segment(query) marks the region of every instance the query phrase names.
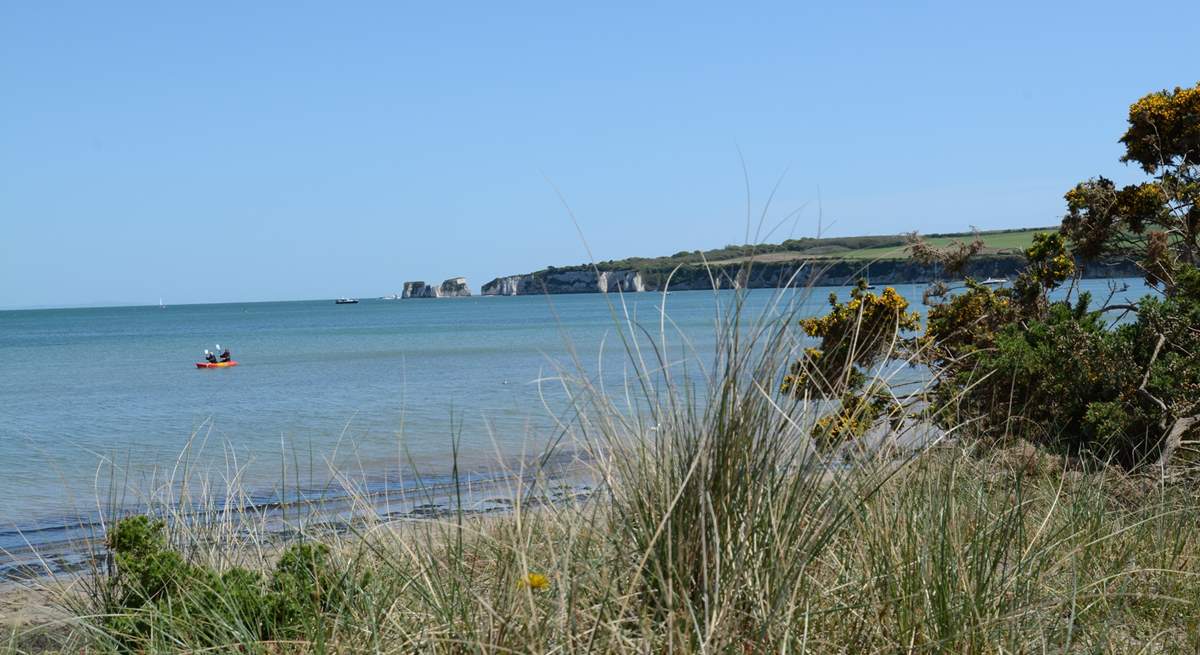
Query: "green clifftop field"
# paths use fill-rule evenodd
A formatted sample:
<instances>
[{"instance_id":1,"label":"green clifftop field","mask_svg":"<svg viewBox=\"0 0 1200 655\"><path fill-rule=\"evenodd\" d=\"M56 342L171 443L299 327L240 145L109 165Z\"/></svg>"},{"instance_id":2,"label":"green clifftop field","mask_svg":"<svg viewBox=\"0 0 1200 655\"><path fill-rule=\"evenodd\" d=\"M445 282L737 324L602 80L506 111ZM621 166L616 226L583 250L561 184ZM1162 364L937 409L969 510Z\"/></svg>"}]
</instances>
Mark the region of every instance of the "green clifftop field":
<instances>
[{"instance_id":1,"label":"green clifftop field","mask_svg":"<svg viewBox=\"0 0 1200 655\"><path fill-rule=\"evenodd\" d=\"M622 291L696 290L717 287L773 288L811 284L846 285L862 277L883 284L927 283L948 277L939 266L914 261L908 250L909 234L867 236L790 239L777 244L732 245L706 251L683 251L663 257L634 257L561 267L552 266L530 273L498 277L483 285L482 295L513 295L579 293ZM984 244L960 275L977 279L1014 277L1025 264L1024 250L1032 244L1036 233L1057 231L1054 227L990 231L934 234L920 237L926 246L938 248L980 240ZM1082 277L1116 277L1141 275L1129 262L1118 259L1082 266Z\"/></svg>"},{"instance_id":2,"label":"green clifftop field","mask_svg":"<svg viewBox=\"0 0 1200 655\"><path fill-rule=\"evenodd\" d=\"M662 257L636 257L598 262L597 266L602 269L643 269L706 262L713 264L739 263L753 255L757 261L770 262L804 260L816 258L873 260L878 259L906 259L907 234L864 236L790 239L778 244L732 245L706 251L685 251ZM985 242L984 254L1018 254L1031 244L1035 233L1045 231L1055 231L1056 226L980 232L978 236ZM927 235L923 237L929 244L938 247L948 245L954 241L971 241L976 235L970 232Z\"/></svg>"}]
</instances>

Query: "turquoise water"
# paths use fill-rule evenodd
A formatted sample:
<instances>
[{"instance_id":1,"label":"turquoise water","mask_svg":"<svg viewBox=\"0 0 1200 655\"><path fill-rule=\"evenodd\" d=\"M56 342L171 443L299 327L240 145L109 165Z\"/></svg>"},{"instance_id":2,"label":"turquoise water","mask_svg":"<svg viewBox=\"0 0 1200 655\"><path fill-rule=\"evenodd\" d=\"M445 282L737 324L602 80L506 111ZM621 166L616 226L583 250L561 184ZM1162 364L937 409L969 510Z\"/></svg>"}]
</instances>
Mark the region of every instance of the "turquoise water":
<instances>
[{"instance_id":1,"label":"turquoise water","mask_svg":"<svg viewBox=\"0 0 1200 655\"><path fill-rule=\"evenodd\" d=\"M111 460L135 482L170 470L190 441L205 443L190 456L197 469L240 470L242 486L272 490L284 469L304 468L318 478L330 467L369 473L412 466L434 475L449 471L452 435L458 435L462 463L475 468L538 451L556 434L544 402L556 413L565 410L562 393L553 383L537 385L539 377L555 375L555 363L574 369L567 355L569 342L587 369L595 370L601 344L608 334L606 370L619 383L624 356L613 336L615 325L608 301L620 302L617 296L590 295L391 301L366 300L355 306L324 301L18 311L0 312L0 537L97 511L97 498L107 494L106 460ZM715 308L732 300L731 292L675 292L666 298L668 315L703 360L712 356ZM647 293L624 296L630 312L656 333L661 294ZM192 363L216 343L231 347L240 365L231 369L197 370ZM749 311L760 314L774 296L769 289L749 293ZM830 289L816 289L806 302L811 314L822 310ZM1131 280L1127 298L1146 293L1140 282ZM919 298L923 286L899 286L909 298ZM1108 281L1088 281L1084 285L1102 293Z\"/></svg>"}]
</instances>

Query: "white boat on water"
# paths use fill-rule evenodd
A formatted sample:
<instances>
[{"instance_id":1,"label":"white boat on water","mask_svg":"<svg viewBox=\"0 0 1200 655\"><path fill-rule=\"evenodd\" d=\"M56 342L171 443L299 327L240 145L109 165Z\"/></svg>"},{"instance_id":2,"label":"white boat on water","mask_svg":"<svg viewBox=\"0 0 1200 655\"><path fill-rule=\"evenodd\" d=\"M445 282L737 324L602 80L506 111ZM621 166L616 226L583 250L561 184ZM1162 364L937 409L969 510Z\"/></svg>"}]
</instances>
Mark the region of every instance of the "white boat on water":
<instances>
[{"instance_id":1,"label":"white boat on water","mask_svg":"<svg viewBox=\"0 0 1200 655\"><path fill-rule=\"evenodd\" d=\"M358 299L350 298L339 298L335 300L335 304L356 304L359 302Z\"/></svg>"},{"instance_id":2,"label":"white boat on water","mask_svg":"<svg viewBox=\"0 0 1200 655\"><path fill-rule=\"evenodd\" d=\"M1009 281L1005 278L995 278L989 277L980 283L986 285L1000 285L1005 284Z\"/></svg>"}]
</instances>

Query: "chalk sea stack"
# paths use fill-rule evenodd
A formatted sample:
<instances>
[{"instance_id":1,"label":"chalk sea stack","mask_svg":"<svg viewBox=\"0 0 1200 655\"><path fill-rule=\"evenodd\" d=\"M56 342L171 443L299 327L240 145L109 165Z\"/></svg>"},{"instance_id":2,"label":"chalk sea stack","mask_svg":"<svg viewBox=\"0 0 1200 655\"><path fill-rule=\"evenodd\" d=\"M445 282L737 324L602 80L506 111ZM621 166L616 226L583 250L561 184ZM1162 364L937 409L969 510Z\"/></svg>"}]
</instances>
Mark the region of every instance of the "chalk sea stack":
<instances>
[{"instance_id":1,"label":"chalk sea stack","mask_svg":"<svg viewBox=\"0 0 1200 655\"><path fill-rule=\"evenodd\" d=\"M447 279L438 286L429 285L422 281L409 281L404 283L402 295L402 299L420 298L470 297L471 293L466 278L461 276Z\"/></svg>"}]
</instances>

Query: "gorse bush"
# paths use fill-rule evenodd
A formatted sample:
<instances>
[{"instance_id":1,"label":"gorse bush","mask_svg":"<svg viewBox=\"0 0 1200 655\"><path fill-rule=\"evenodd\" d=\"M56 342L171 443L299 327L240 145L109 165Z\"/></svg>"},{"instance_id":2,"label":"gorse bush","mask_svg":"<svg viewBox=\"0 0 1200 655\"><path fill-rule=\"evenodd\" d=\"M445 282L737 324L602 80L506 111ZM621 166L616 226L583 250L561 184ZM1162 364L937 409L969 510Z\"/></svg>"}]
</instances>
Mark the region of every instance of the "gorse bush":
<instances>
[{"instance_id":1,"label":"gorse bush","mask_svg":"<svg viewBox=\"0 0 1200 655\"><path fill-rule=\"evenodd\" d=\"M1059 452L1088 455L1134 467L1154 462L1164 467L1192 441L1200 423L1196 384L1200 375L1200 274L1195 266L1200 255L1200 168L1195 140L1200 130L1200 86L1148 95L1131 107L1124 160L1138 163L1154 179L1119 189L1105 177L1082 183L1066 193L1067 212L1059 232L1038 234L1026 252L1027 267L1008 288L993 289L968 280L963 291L948 295L945 288L926 294L930 306L925 334L913 341L913 358L929 365L934 381L927 395L930 412L945 427L970 425L970 434L993 441L1021 437ZM1139 263L1149 284L1160 293L1135 302L1094 305L1089 295L1074 293L1077 262L1121 255ZM945 261L961 269L976 250L964 245L942 253L917 241L910 249L921 261ZM1051 292L1066 285L1066 297L1052 302ZM1134 316L1114 326L1114 311Z\"/></svg>"},{"instance_id":2,"label":"gorse bush","mask_svg":"<svg viewBox=\"0 0 1200 655\"><path fill-rule=\"evenodd\" d=\"M1151 93L1137 101L1129 109L1127 130L1120 140L1126 149L1122 162L1138 164L1151 180L1118 188L1112 181L1102 177L1081 183L1066 194L1068 212L1062 223L1062 232L1071 242L1073 250L1081 257L1089 259L1111 253L1129 256L1140 262L1149 284L1157 286L1171 296L1179 283L1178 276L1200 264L1200 83L1191 88Z\"/></svg>"},{"instance_id":3,"label":"gorse bush","mask_svg":"<svg viewBox=\"0 0 1200 655\"><path fill-rule=\"evenodd\" d=\"M807 336L820 339L819 347L806 348L805 356L791 365L781 384L782 393L796 397L831 398L841 400L838 409L817 420L812 433L821 447L831 448L849 439L862 436L880 417L897 409L895 398L877 385L868 385L870 369L900 351L903 341L899 333L915 331L920 326L918 313L908 311L909 302L890 287L877 294L868 291L866 282L861 279L851 292L849 301L841 302L835 293L829 296L830 312L824 316L801 319L799 323Z\"/></svg>"},{"instance_id":4,"label":"gorse bush","mask_svg":"<svg viewBox=\"0 0 1200 655\"><path fill-rule=\"evenodd\" d=\"M1022 368L1035 356L1055 357L1062 352L1009 353L996 359L998 344L1012 330L1051 316L1050 292L1064 283L1076 270L1062 234L1037 233L1025 254L1028 264L1011 287L995 290L968 280L965 292L949 296L947 288L930 289L925 298L941 298L930 309L924 335L910 336L921 328L919 314L908 310L909 302L890 287L877 294L869 292L861 279L845 303L832 294L827 315L799 320L805 335L820 339L820 346L806 349L805 356L792 364L782 380L781 389L787 395L835 400L837 406L816 421L812 436L826 450L863 435L883 418L895 423L911 414L912 407L935 417L947 428L971 419L979 434L994 435L997 423L1007 435L1013 412L1056 397L1031 393L1026 403L1000 396L1007 364L1016 356ZM871 370L890 358L928 364L935 373L935 383L923 393L902 398L877 378L869 385ZM925 263L938 262L949 270L959 271L982 247L982 242L955 243L944 249L932 248L914 236L909 241L914 257ZM1078 422L1056 425L1065 429L1076 428ZM1100 326L1098 317L1090 327Z\"/></svg>"},{"instance_id":5,"label":"gorse bush","mask_svg":"<svg viewBox=\"0 0 1200 655\"><path fill-rule=\"evenodd\" d=\"M938 383L939 400L952 407L941 416L945 424L972 418L976 435L994 438L1020 437L1065 453L1091 455L1133 466L1159 458L1171 411L1194 411L1200 360L1196 355L1200 340L1185 330L1159 331L1170 325L1181 326L1188 316L1196 315L1196 305L1182 298L1144 301L1139 321L1111 329L1102 314L1089 309L1090 298L1084 293L1074 306L1056 302L1041 319L1006 325L989 335L988 347L978 350L967 365L957 367Z\"/></svg>"},{"instance_id":6,"label":"gorse bush","mask_svg":"<svg viewBox=\"0 0 1200 655\"><path fill-rule=\"evenodd\" d=\"M812 386L829 388L843 386L851 390L859 390L868 379L865 370L893 352L897 347L896 332L916 330L920 325L917 313L907 311L909 302L888 286L880 295L868 292L865 281L860 280L847 302L840 302L835 293L829 296L830 312L824 316L802 319L799 324L808 336L821 339L821 347L809 349L805 360L798 361L784 380L784 391L795 391Z\"/></svg>"}]
</instances>

